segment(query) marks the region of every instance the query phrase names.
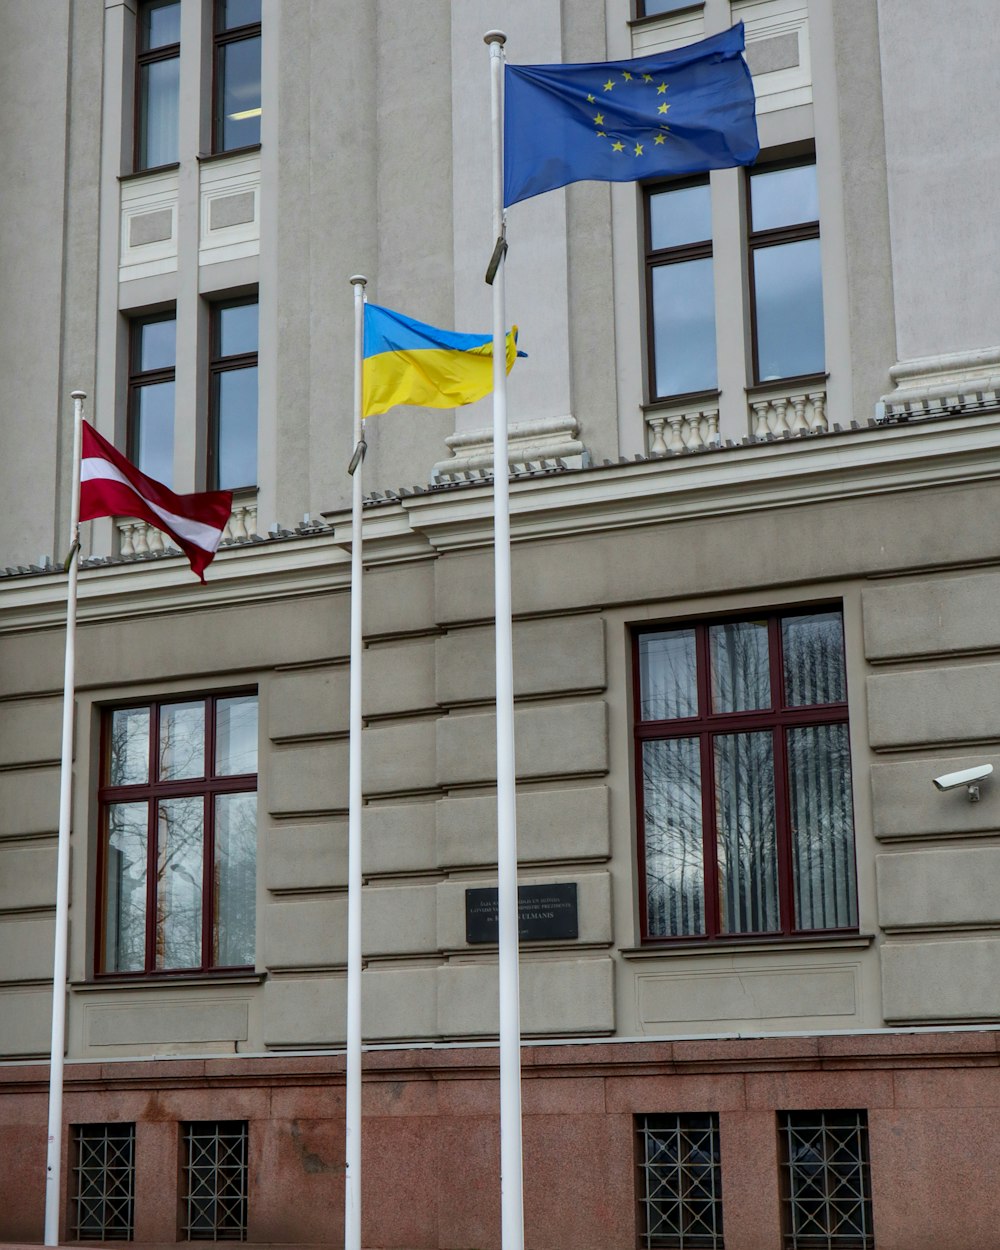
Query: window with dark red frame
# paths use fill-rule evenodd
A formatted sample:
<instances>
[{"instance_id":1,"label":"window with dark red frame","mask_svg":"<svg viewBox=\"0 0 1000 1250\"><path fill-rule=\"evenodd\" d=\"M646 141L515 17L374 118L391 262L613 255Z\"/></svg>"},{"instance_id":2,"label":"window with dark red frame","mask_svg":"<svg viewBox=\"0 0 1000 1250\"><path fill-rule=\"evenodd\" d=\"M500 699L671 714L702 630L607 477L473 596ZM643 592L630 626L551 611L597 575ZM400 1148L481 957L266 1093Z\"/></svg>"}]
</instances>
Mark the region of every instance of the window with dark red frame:
<instances>
[{"instance_id":1,"label":"window with dark red frame","mask_svg":"<svg viewBox=\"0 0 1000 1250\"><path fill-rule=\"evenodd\" d=\"M214 0L214 84L213 151L218 154L260 144L262 102L261 91L261 0Z\"/></svg>"},{"instance_id":2,"label":"window with dark red frame","mask_svg":"<svg viewBox=\"0 0 1000 1250\"><path fill-rule=\"evenodd\" d=\"M179 74L180 62L180 0L142 0L137 15L136 103L134 134L134 169L138 172L178 163Z\"/></svg>"},{"instance_id":3,"label":"window with dark red frame","mask_svg":"<svg viewBox=\"0 0 1000 1250\"><path fill-rule=\"evenodd\" d=\"M139 703L104 713L99 801L101 834L99 927L96 972L107 974L180 973L255 965L257 695L252 691Z\"/></svg>"},{"instance_id":4,"label":"window with dark red frame","mask_svg":"<svg viewBox=\"0 0 1000 1250\"><path fill-rule=\"evenodd\" d=\"M634 635L635 729L643 937L650 940L778 936L857 928L852 794L842 614L838 608L825 607L644 630Z\"/></svg>"}]
</instances>

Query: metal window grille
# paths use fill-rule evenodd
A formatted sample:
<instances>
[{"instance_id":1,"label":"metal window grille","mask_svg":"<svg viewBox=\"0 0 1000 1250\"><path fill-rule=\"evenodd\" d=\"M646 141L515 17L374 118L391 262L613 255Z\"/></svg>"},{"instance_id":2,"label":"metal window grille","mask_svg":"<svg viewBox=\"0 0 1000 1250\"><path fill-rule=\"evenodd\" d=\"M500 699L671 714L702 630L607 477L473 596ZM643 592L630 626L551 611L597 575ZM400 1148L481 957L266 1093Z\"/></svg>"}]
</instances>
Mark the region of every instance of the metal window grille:
<instances>
[{"instance_id":1,"label":"metal window grille","mask_svg":"<svg viewBox=\"0 0 1000 1250\"><path fill-rule=\"evenodd\" d=\"M718 1117L715 1113L637 1116L639 1176L640 1245L649 1250L720 1250L724 1247Z\"/></svg>"},{"instance_id":2,"label":"metal window grille","mask_svg":"<svg viewBox=\"0 0 1000 1250\"><path fill-rule=\"evenodd\" d=\"M870 1178L867 1113L863 1111L839 1111L780 1112L779 1127L781 1148L782 1200L785 1222L784 1244L787 1250L871 1250L874 1246Z\"/></svg>"},{"instance_id":3,"label":"metal window grille","mask_svg":"<svg viewBox=\"0 0 1000 1250\"><path fill-rule=\"evenodd\" d=\"M248 1142L248 1126L246 1122L204 1122L183 1125L184 1156L184 1215L183 1234L187 1240L247 1240L248 1180L247 1152Z\"/></svg>"},{"instance_id":4,"label":"metal window grille","mask_svg":"<svg viewBox=\"0 0 1000 1250\"><path fill-rule=\"evenodd\" d=\"M72 1229L77 1240L132 1240L134 1231L135 1157L135 1124L93 1124L74 1126L75 1155Z\"/></svg>"}]
</instances>

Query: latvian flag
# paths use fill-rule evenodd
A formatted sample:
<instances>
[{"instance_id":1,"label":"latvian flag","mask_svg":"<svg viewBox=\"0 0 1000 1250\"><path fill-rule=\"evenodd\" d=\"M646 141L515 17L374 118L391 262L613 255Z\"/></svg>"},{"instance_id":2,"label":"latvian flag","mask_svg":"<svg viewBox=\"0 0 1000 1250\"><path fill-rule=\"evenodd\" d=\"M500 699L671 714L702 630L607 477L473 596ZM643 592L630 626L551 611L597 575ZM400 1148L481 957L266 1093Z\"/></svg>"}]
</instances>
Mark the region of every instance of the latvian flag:
<instances>
[{"instance_id":1,"label":"latvian flag","mask_svg":"<svg viewBox=\"0 0 1000 1250\"><path fill-rule=\"evenodd\" d=\"M224 491L177 495L160 483L146 476L84 421L83 425L80 502L80 520L84 521L106 516L133 517L144 520L170 537L187 556L193 570L204 584L204 570L214 557L231 512L232 492Z\"/></svg>"}]
</instances>

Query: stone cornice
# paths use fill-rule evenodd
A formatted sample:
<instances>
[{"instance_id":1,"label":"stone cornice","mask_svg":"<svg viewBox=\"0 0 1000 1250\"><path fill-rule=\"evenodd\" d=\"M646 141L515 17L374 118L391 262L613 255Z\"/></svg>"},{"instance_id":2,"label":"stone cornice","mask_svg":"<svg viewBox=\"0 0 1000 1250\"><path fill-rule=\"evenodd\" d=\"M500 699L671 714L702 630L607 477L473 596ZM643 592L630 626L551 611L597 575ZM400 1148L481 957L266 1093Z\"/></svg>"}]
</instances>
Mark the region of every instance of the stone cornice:
<instances>
[{"instance_id":1,"label":"stone cornice","mask_svg":"<svg viewBox=\"0 0 1000 1250\"><path fill-rule=\"evenodd\" d=\"M763 442L511 480L511 539L513 543L787 507L1000 478L1000 413L878 426ZM329 524L312 532L222 549L202 586L193 578L183 557L152 559L81 570L78 621L85 623L347 591L350 583L350 512L324 513ZM490 546L493 532L492 491L487 482L390 498L365 508L365 566L431 559L445 551ZM65 619L65 578L61 571L9 578L0 582L0 632L61 627Z\"/></svg>"}]
</instances>

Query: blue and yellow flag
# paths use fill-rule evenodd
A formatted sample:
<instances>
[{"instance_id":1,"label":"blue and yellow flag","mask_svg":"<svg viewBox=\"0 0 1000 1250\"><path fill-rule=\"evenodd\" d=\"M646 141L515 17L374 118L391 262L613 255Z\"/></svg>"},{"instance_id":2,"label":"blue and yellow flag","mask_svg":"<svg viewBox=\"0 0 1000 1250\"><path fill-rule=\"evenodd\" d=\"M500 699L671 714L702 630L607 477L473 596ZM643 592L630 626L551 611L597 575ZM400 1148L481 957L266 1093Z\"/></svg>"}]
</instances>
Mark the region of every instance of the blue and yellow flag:
<instances>
[{"instance_id":1,"label":"blue and yellow flag","mask_svg":"<svg viewBox=\"0 0 1000 1250\"><path fill-rule=\"evenodd\" d=\"M382 413L396 405L415 405L440 408L451 408L475 402L493 390L493 336L452 332L421 323L392 310L366 303L364 313L364 342L362 415L366 417ZM511 370L516 355L526 355L516 350L517 326L507 334L506 346L507 373Z\"/></svg>"},{"instance_id":2,"label":"blue and yellow flag","mask_svg":"<svg viewBox=\"0 0 1000 1250\"><path fill-rule=\"evenodd\" d=\"M504 205L508 205L580 180L626 181L699 172L753 163L759 151L753 82L743 56L744 34L742 22L728 30L683 48L625 61L505 67L505 132Z\"/></svg>"}]
</instances>

